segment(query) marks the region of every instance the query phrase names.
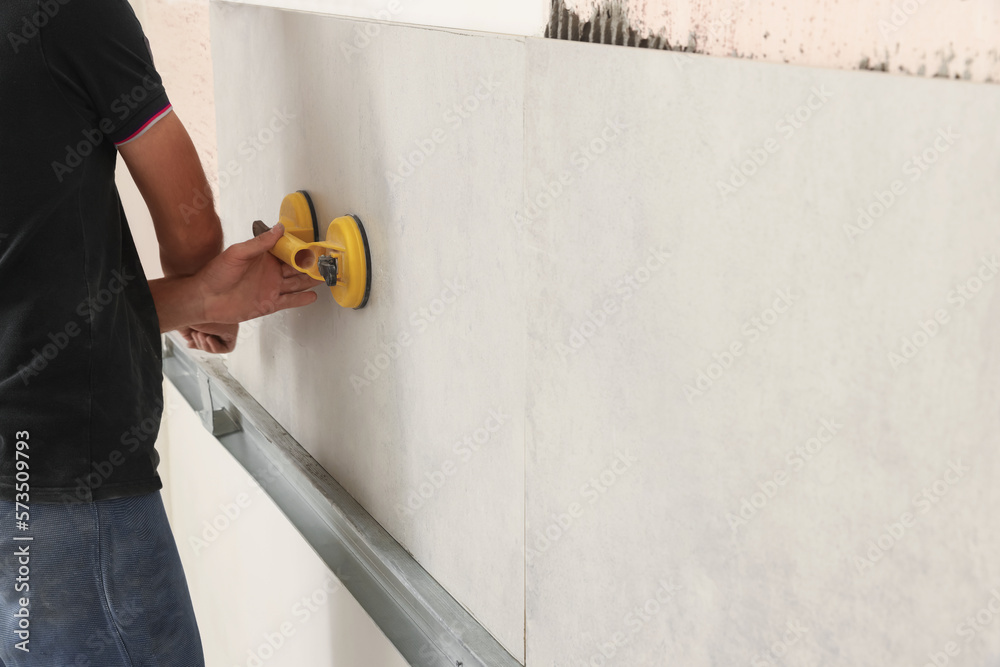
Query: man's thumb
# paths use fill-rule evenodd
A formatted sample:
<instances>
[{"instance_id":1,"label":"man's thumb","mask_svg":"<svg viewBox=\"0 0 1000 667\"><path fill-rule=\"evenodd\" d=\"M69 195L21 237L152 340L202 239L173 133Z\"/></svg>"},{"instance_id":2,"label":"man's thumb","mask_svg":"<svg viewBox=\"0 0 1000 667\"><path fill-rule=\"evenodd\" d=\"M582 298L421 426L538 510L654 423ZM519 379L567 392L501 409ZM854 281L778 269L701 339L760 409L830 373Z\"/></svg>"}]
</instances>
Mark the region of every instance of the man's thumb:
<instances>
[{"instance_id":1,"label":"man's thumb","mask_svg":"<svg viewBox=\"0 0 1000 667\"><path fill-rule=\"evenodd\" d=\"M279 222L268 230L259 232L253 239L237 244L233 246L233 253L237 259L246 260L252 259L269 251L278 241L284 234L284 226ZM260 228L255 222L255 234ZM265 227L261 222L261 226Z\"/></svg>"}]
</instances>

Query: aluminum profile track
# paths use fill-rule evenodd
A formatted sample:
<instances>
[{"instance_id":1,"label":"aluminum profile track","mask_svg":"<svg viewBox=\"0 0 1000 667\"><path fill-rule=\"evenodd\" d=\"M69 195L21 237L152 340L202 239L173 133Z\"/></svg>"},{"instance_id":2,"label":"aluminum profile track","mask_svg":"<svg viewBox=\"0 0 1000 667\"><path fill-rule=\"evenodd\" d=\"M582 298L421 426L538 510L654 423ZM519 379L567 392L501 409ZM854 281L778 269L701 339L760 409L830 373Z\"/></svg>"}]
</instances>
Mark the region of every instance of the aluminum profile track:
<instances>
[{"instance_id":1,"label":"aluminum profile track","mask_svg":"<svg viewBox=\"0 0 1000 667\"><path fill-rule=\"evenodd\" d=\"M520 665L448 592L410 556L354 498L231 376L219 358L189 351L183 339L174 332L163 337L163 372L200 416L207 429L251 474L410 664L425 667L514 667Z\"/></svg>"}]
</instances>

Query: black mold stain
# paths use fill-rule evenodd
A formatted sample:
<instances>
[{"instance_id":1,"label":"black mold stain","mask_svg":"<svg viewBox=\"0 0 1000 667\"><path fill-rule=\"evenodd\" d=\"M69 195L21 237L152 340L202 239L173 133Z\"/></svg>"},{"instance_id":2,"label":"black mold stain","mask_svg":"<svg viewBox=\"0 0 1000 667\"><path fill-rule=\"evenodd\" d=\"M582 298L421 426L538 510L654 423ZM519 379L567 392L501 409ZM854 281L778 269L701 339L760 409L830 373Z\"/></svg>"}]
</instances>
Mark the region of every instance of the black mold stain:
<instances>
[{"instance_id":1,"label":"black mold stain","mask_svg":"<svg viewBox=\"0 0 1000 667\"><path fill-rule=\"evenodd\" d=\"M603 0L591 16L583 17L565 7L565 0L552 0L549 21L544 34L549 38L663 50L697 52L693 35L688 45L670 44L662 33L654 36L642 36L629 25L629 21L619 1L613 0Z\"/></svg>"},{"instance_id":2,"label":"black mold stain","mask_svg":"<svg viewBox=\"0 0 1000 667\"><path fill-rule=\"evenodd\" d=\"M564 40L693 53L704 53L698 46L695 32L690 32L686 46L680 42L669 43L664 29L655 35L642 36L631 26L622 0L601 0L597 8L588 16L581 16L567 7L565 0L551 0L550 14L544 37ZM949 54L938 50L937 55L941 57L941 64L936 73L929 76L972 80L971 59L967 60L965 71L960 74L950 72L950 62L956 57L949 47ZM882 58L863 56L857 66L858 70L888 73L893 70L888 49ZM734 47L727 56L753 60L761 54L739 53ZM918 76L928 76L926 65L920 65L914 73ZM915 74L904 67L897 65L896 69L905 74ZM798 47L799 54L805 55L804 45ZM768 30L762 35L766 40L771 36ZM987 75L986 82L993 83L993 77ZM897 42L896 49L897 55L901 47ZM997 60L996 51L990 51ZM784 62L789 63L789 58L783 58ZM787 39L782 38L782 43L787 43Z\"/></svg>"},{"instance_id":3,"label":"black mold stain","mask_svg":"<svg viewBox=\"0 0 1000 667\"><path fill-rule=\"evenodd\" d=\"M866 55L860 62L858 68L860 70L884 72L888 72L889 68L888 59L884 62L880 63L872 63Z\"/></svg>"}]
</instances>

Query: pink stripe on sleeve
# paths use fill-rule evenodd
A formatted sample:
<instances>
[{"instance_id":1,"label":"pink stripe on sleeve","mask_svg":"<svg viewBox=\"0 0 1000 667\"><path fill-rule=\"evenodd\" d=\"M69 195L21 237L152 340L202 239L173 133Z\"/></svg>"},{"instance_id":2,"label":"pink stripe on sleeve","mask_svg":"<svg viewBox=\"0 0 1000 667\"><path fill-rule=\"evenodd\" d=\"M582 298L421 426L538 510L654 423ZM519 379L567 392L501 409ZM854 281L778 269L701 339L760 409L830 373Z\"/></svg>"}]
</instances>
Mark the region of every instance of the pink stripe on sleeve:
<instances>
[{"instance_id":1,"label":"pink stripe on sleeve","mask_svg":"<svg viewBox=\"0 0 1000 667\"><path fill-rule=\"evenodd\" d=\"M142 134L157 121L168 112L172 109L172 104L169 104L155 114L145 123L130 136L118 142L115 142L115 146L120 146L136 138Z\"/></svg>"}]
</instances>

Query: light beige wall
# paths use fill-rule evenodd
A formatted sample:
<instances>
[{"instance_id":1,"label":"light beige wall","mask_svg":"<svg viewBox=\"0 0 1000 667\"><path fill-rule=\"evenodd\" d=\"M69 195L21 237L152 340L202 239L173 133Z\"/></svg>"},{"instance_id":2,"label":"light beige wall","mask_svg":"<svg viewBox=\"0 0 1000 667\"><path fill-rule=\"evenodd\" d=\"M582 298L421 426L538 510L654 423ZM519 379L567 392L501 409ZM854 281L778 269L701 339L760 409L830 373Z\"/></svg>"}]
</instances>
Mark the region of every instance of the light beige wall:
<instances>
[{"instance_id":1,"label":"light beige wall","mask_svg":"<svg viewBox=\"0 0 1000 667\"><path fill-rule=\"evenodd\" d=\"M209 667L260 665L274 667L379 665L383 667L402 667L406 663L364 611L255 482L215 439L207 434L196 415L167 380L164 384L164 417L156 446L161 458L159 471L164 483L163 497L185 570ZM213 189L217 189L216 132L207 1L131 0L153 49L155 63L176 112L194 141ZM119 159L117 183L148 280L161 277L157 243L149 213L123 162Z\"/></svg>"},{"instance_id":2,"label":"light beige wall","mask_svg":"<svg viewBox=\"0 0 1000 667\"><path fill-rule=\"evenodd\" d=\"M800 3L774 0L478 0L469 3L459 0L231 0L242 3L393 22L533 36L541 36L561 24L553 17L577 15L576 26L592 20L600 12L602 24L634 29L640 38L658 36L666 39L672 49L693 50L707 55L839 69L872 69L907 75L955 78L994 83L1000 81L1000 3L992 0L815 0ZM561 23L569 29L572 19Z\"/></svg>"},{"instance_id":3,"label":"light beige wall","mask_svg":"<svg viewBox=\"0 0 1000 667\"><path fill-rule=\"evenodd\" d=\"M153 50L154 63L161 77L176 114L182 119L199 153L209 181L213 188L217 187L215 117L208 19L208 3L200 0L130 0ZM150 280L162 277L157 242L151 218L139 192L130 176L123 160L119 157L117 169L117 184L146 277ZM169 428L169 420L165 418L157 447L161 457L161 471L169 468L170 449L165 433ZM172 515L172 488L166 479L163 494L168 514Z\"/></svg>"},{"instance_id":4,"label":"light beige wall","mask_svg":"<svg viewBox=\"0 0 1000 667\"><path fill-rule=\"evenodd\" d=\"M644 37L662 34L673 48L685 48L709 55L732 56L769 62L845 69L872 69L898 74L966 79L984 82L1000 82L1000 4L994 0L939 1L935 0L813 0L796 4L779 0L557 0L558 5L577 15L581 22L593 19L597 12L621 12L624 22Z\"/></svg>"},{"instance_id":5,"label":"light beige wall","mask_svg":"<svg viewBox=\"0 0 1000 667\"><path fill-rule=\"evenodd\" d=\"M184 123L199 153L211 186L217 188L215 113L208 19L208 3L200 0L131 0L153 50L155 65L162 78L174 110ZM118 172L118 185L147 279L162 277L156 241L151 220L139 193L129 176L123 161L119 157Z\"/></svg>"}]
</instances>

